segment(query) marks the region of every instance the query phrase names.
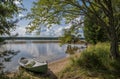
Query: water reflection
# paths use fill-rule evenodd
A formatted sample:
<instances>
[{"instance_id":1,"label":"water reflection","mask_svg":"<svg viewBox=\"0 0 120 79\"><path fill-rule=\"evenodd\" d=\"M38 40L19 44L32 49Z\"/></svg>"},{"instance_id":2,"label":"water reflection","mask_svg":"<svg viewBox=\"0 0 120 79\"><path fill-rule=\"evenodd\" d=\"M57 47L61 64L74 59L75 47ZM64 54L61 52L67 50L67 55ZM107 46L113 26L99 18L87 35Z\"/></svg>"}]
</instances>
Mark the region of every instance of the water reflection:
<instances>
[{"instance_id":1,"label":"water reflection","mask_svg":"<svg viewBox=\"0 0 120 79\"><path fill-rule=\"evenodd\" d=\"M7 69L6 71L3 69L6 69L6 65L9 65L7 63L11 62L11 59L16 55L20 52L19 51L9 50L5 50L5 48L1 46L0 49L0 73L3 72L7 72ZM3 51L3 49L4 49L4 50Z\"/></svg>"},{"instance_id":2,"label":"water reflection","mask_svg":"<svg viewBox=\"0 0 120 79\"><path fill-rule=\"evenodd\" d=\"M59 43L32 43L32 41L28 41L25 43L9 43L2 46L0 50L3 50L0 53L0 67L5 71L15 71L17 70L19 66L18 61L21 57L33 58L37 60L37 61L41 61L48 60L46 61L51 62L65 57L69 55L70 54L74 54L75 52L79 52L84 49L82 49L80 48L84 45L66 45L60 46ZM3 65L6 68L2 68Z\"/></svg>"},{"instance_id":3,"label":"water reflection","mask_svg":"<svg viewBox=\"0 0 120 79\"><path fill-rule=\"evenodd\" d=\"M82 50L80 48L76 46L68 45L66 51L66 53L71 54L75 54L76 52L80 52Z\"/></svg>"}]
</instances>

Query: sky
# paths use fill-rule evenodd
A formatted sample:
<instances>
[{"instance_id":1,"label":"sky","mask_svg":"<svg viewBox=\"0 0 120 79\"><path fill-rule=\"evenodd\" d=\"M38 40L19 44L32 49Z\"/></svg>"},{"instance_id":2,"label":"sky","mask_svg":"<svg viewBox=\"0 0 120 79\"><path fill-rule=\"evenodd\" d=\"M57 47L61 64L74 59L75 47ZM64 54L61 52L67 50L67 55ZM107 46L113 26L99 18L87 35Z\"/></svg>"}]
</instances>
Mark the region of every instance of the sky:
<instances>
[{"instance_id":1,"label":"sky","mask_svg":"<svg viewBox=\"0 0 120 79\"><path fill-rule=\"evenodd\" d=\"M25 37L23 36L34 37L57 37L62 35L63 33L63 29L70 28L70 25L72 24L65 24L63 19L63 22L62 20L60 25L53 25L52 27L48 28L41 24L41 28L42 26L40 34L36 34L36 31L34 31L30 34L26 34L26 29L24 29L28 26L29 20L24 19L22 20L17 23L18 27L16 27L15 31L11 31L12 36L13 35L17 33L18 33L20 37L21 36ZM18 17L23 17L28 13L26 12L30 12L30 8L33 6L32 2L37 0L23 0L23 4L25 9L26 7L27 11L25 11L21 13L20 13ZM81 33L83 38L84 36L83 35L83 31L84 30L80 29L80 35ZM19 5L19 2L16 1L15 3L18 5Z\"/></svg>"}]
</instances>

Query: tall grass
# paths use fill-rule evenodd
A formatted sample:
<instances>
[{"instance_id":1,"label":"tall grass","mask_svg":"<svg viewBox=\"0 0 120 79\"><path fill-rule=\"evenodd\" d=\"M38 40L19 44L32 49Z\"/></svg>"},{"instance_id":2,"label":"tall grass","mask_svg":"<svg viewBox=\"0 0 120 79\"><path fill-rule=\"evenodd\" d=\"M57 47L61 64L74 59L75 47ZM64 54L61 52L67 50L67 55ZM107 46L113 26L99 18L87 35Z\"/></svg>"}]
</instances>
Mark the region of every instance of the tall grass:
<instances>
[{"instance_id":1,"label":"tall grass","mask_svg":"<svg viewBox=\"0 0 120 79\"><path fill-rule=\"evenodd\" d=\"M55 78L51 78L50 75L46 74L42 74L36 73L31 72L24 69L20 70L19 72L15 72L10 74L2 73L4 72L0 73L0 79L53 79ZM20 69L21 69L21 68L20 67Z\"/></svg>"},{"instance_id":2,"label":"tall grass","mask_svg":"<svg viewBox=\"0 0 120 79\"><path fill-rule=\"evenodd\" d=\"M89 76L99 76L106 79L115 79L120 78L120 59L116 60L112 59L110 56L110 47L109 43L98 43L98 44L91 46L90 46L80 54L80 57L76 58L75 57L71 59L72 61L72 65L79 67L80 69L86 71L85 74L87 74Z\"/></svg>"},{"instance_id":3,"label":"tall grass","mask_svg":"<svg viewBox=\"0 0 120 79\"><path fill-rule=\"evenodd\" d=\"M13 75L15 76L11 77L10 77L3 73L0 74L0 79L31 79L31 77L29 76L27 76L20 74L17 73Z\"/></svg>"}]
</instances>

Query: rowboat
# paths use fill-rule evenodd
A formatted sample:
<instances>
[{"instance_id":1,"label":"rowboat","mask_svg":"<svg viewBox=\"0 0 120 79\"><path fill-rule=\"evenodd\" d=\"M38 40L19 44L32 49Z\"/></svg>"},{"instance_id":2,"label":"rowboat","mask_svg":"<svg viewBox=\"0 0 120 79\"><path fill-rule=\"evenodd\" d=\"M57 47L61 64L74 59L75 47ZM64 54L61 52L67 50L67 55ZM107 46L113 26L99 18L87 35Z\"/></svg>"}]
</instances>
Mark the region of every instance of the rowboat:
<instances>
[{"instance_id":1,"label":"rowboat","mask_svg":"<svg viewBox=\"0 0 120 79\"><path fill-rule=\"evenodd\" d=\"M48 65L47 62L39 62L33 59L26 58L22 57L23 58L19 58L21 59L17 62L21 65L20 66L30 71L35 72L42 73L46 73L48 69Z\"/></svg>"}]
</instances>

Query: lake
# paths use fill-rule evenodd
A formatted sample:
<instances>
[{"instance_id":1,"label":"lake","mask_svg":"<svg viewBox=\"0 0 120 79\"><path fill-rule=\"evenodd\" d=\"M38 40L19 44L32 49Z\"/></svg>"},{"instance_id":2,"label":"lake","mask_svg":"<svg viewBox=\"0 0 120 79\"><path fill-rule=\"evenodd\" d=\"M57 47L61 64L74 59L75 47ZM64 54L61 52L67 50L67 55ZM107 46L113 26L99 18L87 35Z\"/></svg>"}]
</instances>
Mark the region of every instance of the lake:
<instances>
[{"instance_id":1,"label":"lake","mask_svg":"<svg viewBox=\"0 0 120 79\"><path fill-rule=\"evenodd\" d=\"M41 62L42 61L46 61L44 60L48 61L48 63L58 60L62 58L64 58L70 56L71 54L78 53L83 50L84 50L84 44L67 44L60 46L60 43L44 42L45 43L40 42L26 41L25 41L22 43L19 42L17 43L13 41L11 42L6 43L8 44L0 45L0 71L8 72L17 71L19 67L18 60L22 57L33 58Z\"/></svg>"}]
</instances>

